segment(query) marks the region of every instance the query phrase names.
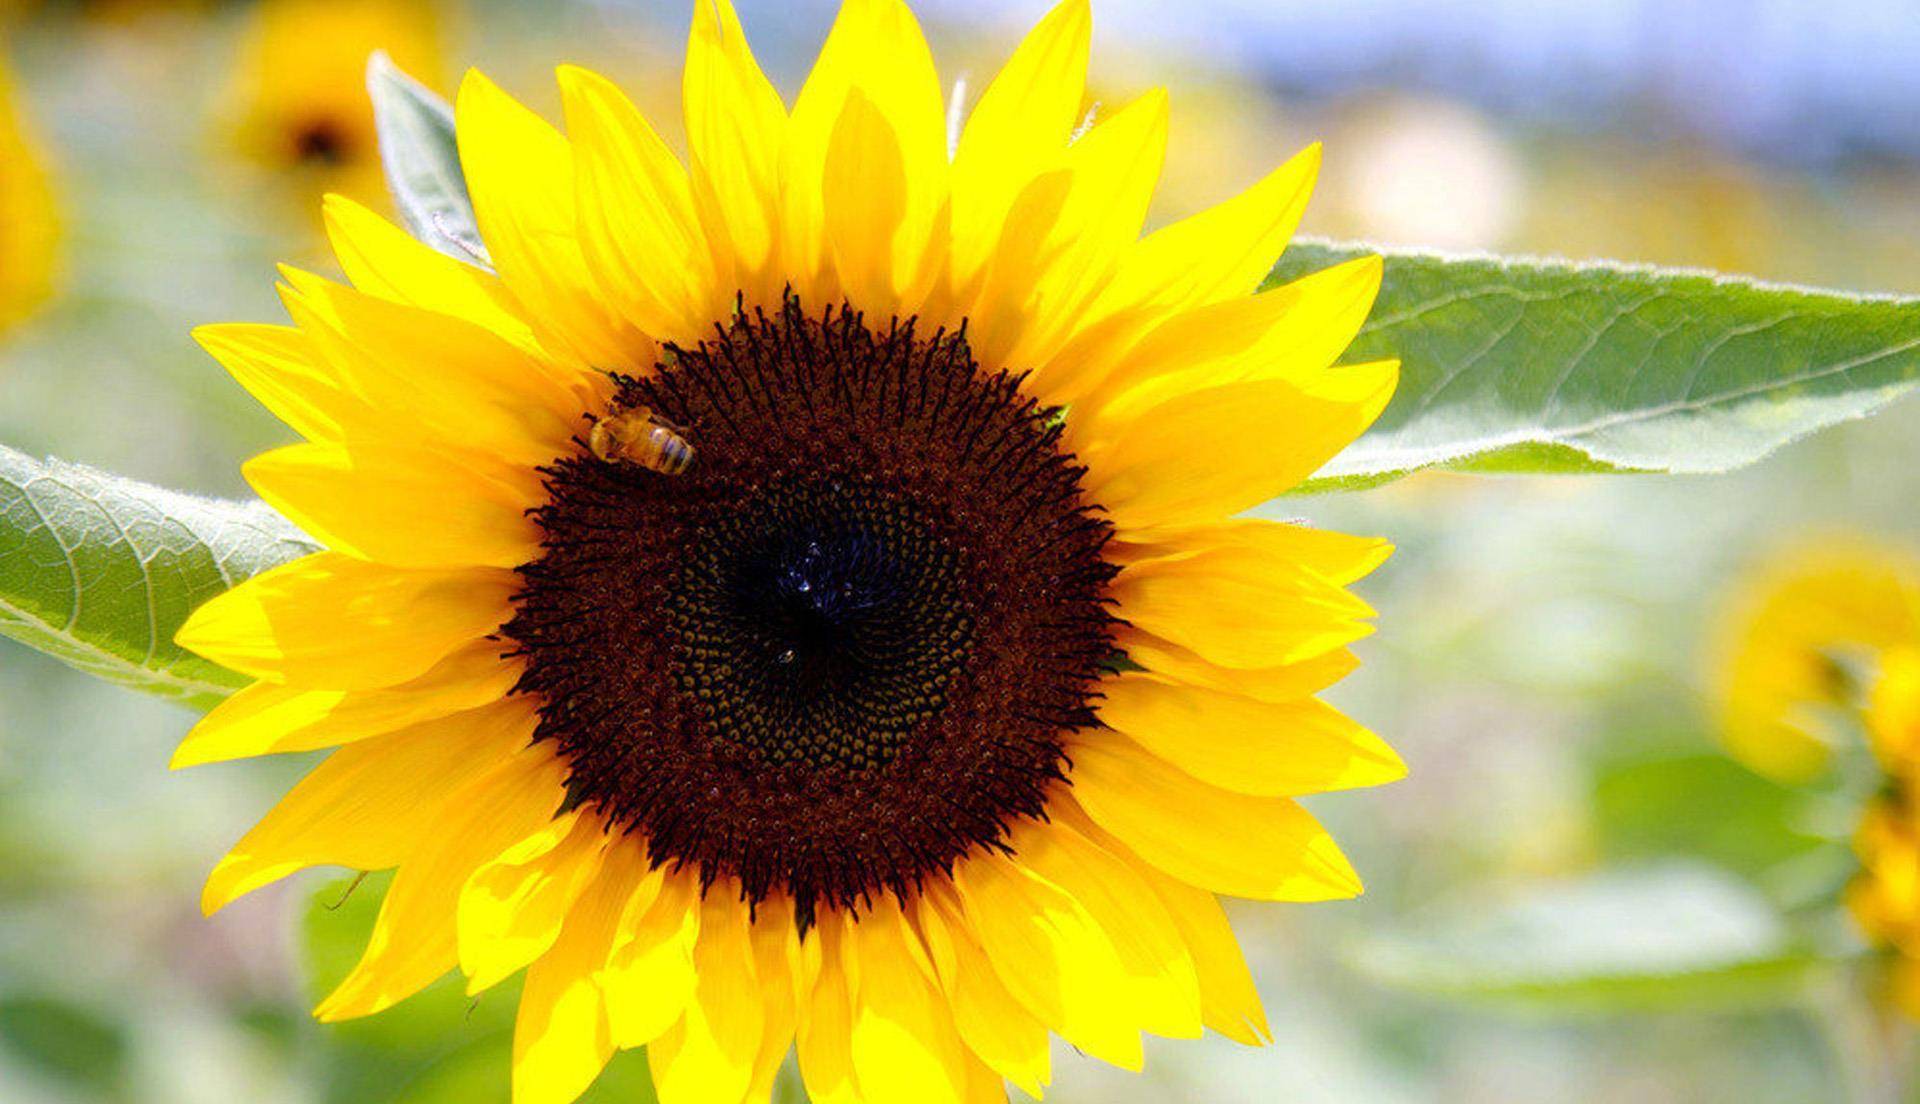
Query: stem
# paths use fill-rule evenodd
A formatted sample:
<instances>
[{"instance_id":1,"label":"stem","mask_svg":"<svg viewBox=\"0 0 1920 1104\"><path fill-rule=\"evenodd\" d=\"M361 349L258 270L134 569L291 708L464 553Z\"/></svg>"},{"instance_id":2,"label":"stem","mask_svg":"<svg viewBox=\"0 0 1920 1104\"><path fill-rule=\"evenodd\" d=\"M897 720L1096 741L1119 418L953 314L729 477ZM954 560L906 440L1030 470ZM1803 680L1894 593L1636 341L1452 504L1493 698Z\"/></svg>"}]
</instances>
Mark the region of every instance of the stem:
<instances>
[{"instance_id":1,"label":"stem","mask_svg":"<svg viewBox=\"0 0 1920 1104\"><path fill-rule=\"evenodd\" d=\"M772 1096L772 1104L807 1104L808 1098L798 1067L797 1062L791 1054L783 1064L777 1075Z\"/></svg>"}]
</instances>

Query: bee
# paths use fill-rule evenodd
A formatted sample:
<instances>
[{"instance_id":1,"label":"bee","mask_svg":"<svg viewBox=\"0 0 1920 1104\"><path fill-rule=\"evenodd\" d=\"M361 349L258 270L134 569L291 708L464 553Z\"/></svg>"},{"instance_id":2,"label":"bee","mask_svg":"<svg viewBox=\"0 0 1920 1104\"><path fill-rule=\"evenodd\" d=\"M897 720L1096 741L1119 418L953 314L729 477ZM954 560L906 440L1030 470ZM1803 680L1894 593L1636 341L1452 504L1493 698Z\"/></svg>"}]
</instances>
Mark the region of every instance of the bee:
<instances>
[{"instance_id":1,"label":"bee","mask_svg":"<svg viewBox=\"0 0 1920 1104\"><path fill-rule=\"evenodd\" d=\"M598 459L609 462L626 461L663 475L679 475L689 467L694 457L694 449L681 434L679 428L654 415L649 408L642 406L619 412L597 421L592 425L588 439L589 448Z\"/></svg>"}]
</instances>

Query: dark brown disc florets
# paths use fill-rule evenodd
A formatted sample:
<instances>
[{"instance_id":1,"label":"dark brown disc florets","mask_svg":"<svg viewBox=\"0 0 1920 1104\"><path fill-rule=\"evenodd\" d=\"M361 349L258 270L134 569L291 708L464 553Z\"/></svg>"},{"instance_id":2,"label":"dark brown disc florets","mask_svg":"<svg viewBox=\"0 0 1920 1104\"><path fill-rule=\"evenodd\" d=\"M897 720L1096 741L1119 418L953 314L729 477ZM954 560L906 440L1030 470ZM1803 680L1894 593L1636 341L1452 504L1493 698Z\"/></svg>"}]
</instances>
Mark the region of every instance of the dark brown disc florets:
<instances>
[{"instance_id":1,"label":"dark brown disc florets","mask_svg":"<svg viewBox=\"0 0 1920 1104\"><path fill-rule=\"evenodd\" d=\"M570 794L646 840L653 861L696 868L705 883L737 876L750 901L788 891L805 919L817 905L852 907L884 890L903 895L974 848L1001 847L1011 820L1043 814L1046 789L1062 776L1061 734L1093 722L1090 699L1111 639L1103 592L1114 570L1101 556L1111 528L1081 497L1081 469L1059 446L1059 429L1010 374L981 372L960 333L919 337L910 322L874 332L846 309L808 317L792 300L777 315L743 314L695 349L672 348L650 376L620 379L614 413L645 410L684 436L694 459L679 476L583 452L549 469L542 558L521 568L525 585L507 632L528 660L520 688L542 698L538 738L554 741L570 765Z\"/></svg>"}]
</instances>

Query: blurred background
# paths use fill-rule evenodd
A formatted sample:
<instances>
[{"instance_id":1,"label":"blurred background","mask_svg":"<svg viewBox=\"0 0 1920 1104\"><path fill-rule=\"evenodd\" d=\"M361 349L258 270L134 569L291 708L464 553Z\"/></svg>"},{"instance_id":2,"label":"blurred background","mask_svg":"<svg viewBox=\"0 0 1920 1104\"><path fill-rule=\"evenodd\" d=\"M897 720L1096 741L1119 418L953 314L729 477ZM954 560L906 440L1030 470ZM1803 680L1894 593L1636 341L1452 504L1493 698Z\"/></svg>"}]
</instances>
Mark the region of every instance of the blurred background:
<instances>
[{"instance_id":1,"label":"blurred background","mask_svg":"<svg viewBox=\"0 0 1920 1104\"><path fill-rule=\"evenodd\" d=\"M1361 671L1332 697L1403 750L1413 774L1393 787L1314 800L1370 884L1354 903L1235 910L1278 1040L1262 1051L1211 1040L1150 1046L1146 1076L1119 1074L1063 1050L1051 1099L1063 1102L1792 1101L1839 1098L1847 1081L1851 1029L1816 988L1794 999L1579 1016L1409 992L1382 967L1381 935L1603 867L1706 861L1790 915L1827 900L1848 873L1846 794L1777 786L1720 753L1704 694L1714 624L1740 571L1772 548L1818 532L1851 531L1920 544L1920 404L1792 446L1756 469L1721 478L1416 479L1361 495L1281 502L1278 513L1395 539L1400 552L1360 589L1384 614ZM1098 0L1093 95L1113 104L1155 83L1173 88L1173 146L1156 222L1232 194L1310 140L1325 139L1328 157L1307 232L1402 245L1615 257L1851 289L1920 292L1920 13L1906 0L1188 0ZM572 60L608 71L672 131L688 5L680 0L413 5L385 0L0 0L13 101L0 143L0 441L196 492L243 495L238 461L287 437L188 338L198 322L281 319L272 287L277 260L330 269L319 240L318 196L331 188L384 207L360 73L373 46L444 92L471 63L551 114L551 65ZM306 764L288 760L165 770L189 713L88 679L20 646L0 641L0 1099L10 1104L323 1104L505 1100L510 991L471 1003L445 987L369 1023L323 1030L305 1019L312 991L345 967L377 896L318 875L293 879L205 921L196 905L203 873ZM944 76L981 88L1044 0L921 0ZM832 18L829 0L738 0L757 54L790 96ZM648 1100L642 1057L617 1060L593 1099Z\"/></svg>"}]
</instances>

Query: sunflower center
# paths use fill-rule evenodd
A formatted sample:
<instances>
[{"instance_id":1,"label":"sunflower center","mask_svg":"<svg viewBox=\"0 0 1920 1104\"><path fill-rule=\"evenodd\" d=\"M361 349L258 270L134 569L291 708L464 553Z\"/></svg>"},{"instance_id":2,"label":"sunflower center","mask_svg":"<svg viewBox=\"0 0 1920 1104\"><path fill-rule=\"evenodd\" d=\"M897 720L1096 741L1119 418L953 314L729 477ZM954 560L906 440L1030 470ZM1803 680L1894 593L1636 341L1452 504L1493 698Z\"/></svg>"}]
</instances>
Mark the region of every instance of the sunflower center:
<instances>
[{"instance_id":1,"label":"sunflower center","mask_svg":"<svg viewBox=\"0 0 1920 1104\"><path fill-rule=\"evenodd\" d=\"M677 636L676 663L681 689L706 705L715 734L763 757L767 763L856 770L880 767L892 759L917 725L945 703L945 687L964 667L971 647L971 616L958 553L914 505L871 485L815 481L781 481L716 521L698 536L670 602L667 619Z\"/></svg>"},{"instance_id":2,"label":"sunflower center","mask_svg":"<svg viewBox=\"0 0 1920 1104\"><path fill-rule=\"evenodd\" d=\"M296 159L307 164L337 165L347 161L350 144L348 137L334 120L316 118L296 128L291 138Z\"/></svg>"},{"instance_id":3,"label":"sunflower center","mask_svg":"<svg viewBox=\"0 0 1920 1104\"><path fill-rule=\"evenodd\" d=\"M505 629L528 661L521 689L541 696L540 739L553 741L568 761L573 801L592 804L646 843L653 861L697 868L706 883L735 878L750 900L790 893L805 923L818 904L851 907L883 890L903 894L974 849L1000 847L1013 820L1043 814L1047 789L1062 777L1061 735L1091 722L1090 697L1112 645L1103 591L1114 570L1101 556L1111 528L1082 499L1079 466L1059 446L1059 430L1010 375L979 370L961 334L918 335L910 322L875 331L844 309L809 316L790 300L778 314L743 314L695 349L671 348L651 375L621 379L612 412L591 433L593 446L549 469L542 558L525 566L516 616ZM681 446L692 451L685 466L663 460Z\"/></svg>"}]
</instances>

